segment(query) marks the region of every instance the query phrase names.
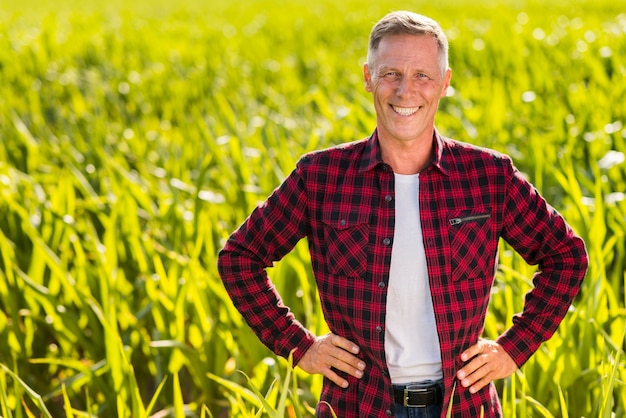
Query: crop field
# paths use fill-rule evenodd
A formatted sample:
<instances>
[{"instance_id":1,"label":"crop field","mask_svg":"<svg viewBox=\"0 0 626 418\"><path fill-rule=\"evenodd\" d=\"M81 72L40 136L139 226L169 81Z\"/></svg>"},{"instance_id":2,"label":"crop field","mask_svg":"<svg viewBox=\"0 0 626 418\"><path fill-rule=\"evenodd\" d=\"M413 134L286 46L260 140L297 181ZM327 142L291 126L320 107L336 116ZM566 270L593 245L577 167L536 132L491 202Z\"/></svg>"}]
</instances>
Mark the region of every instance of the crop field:
<instances>
[{"instance_id":1,"label":"crop field","mask_svg":"<svg viewBox=\"0 0 626 418\"><path fill-rule=\"evenodd\" d=\"M0 417L311 417L322 382L320 376L309 376L264 348L233 307L216 272L216 255L227 237L291 170L302 153L368 136L375 127L374 108L361 80L368 35L373 23L392 9L410 9L436 18L449 36L453 87L442 101L436 123L443 135L505 152L586 241L591 264L581 292L556 334L513 376L497 383L505 417L626 417L626 161L626 8L617 1L445 1L292 1L142 0L97 2L26 0L0 4ZM304 241L269 272L282 295L299 320L317 334L326 332ZM496 281L484 335L494 339L521 309L534 269L502 242Z\"/></svg>"}]
</instances>

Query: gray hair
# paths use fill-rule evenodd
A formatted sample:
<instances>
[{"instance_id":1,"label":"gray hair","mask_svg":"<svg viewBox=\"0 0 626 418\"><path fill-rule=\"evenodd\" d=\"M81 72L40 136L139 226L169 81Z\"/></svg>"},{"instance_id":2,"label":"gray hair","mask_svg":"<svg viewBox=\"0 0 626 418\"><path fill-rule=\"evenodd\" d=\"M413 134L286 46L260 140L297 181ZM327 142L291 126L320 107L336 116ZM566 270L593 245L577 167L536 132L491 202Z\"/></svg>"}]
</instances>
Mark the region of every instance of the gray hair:
<instances>
[{"instance_id":1,"label":"gray hair","mask_svg":"<svg viewBox=\"0 0 626 418\"><path fill-rule=\"evenodd\" d=\"M439 24L434 20L428 17L412 12L406 11L395 11L386 15L374 25L370 34L368 49L367 60L368 65L372 65L371 60L373 55L378 49L381 40L387 36L404 34L415 35L428 35L433 37L437 42L439 53L439 62L443 74L449 68L448 59L448 42L447 38Z\"/></svg>"}]
</instances>

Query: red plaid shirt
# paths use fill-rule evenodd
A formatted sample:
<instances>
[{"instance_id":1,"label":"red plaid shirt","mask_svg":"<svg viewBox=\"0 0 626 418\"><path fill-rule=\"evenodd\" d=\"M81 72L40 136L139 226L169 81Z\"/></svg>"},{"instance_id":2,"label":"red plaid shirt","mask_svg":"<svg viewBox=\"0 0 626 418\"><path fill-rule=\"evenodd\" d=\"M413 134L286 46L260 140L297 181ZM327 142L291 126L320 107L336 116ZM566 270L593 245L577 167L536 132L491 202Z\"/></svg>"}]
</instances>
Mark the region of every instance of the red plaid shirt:
<instances>
[{"instance_id":1,"label":"red plaid shirt","mask_svg":"<svg viewBox=\"0 0 626 418\"><path fill-rule=\"evenodd\" d=\"M394 410L392 386L386 364L384 348L386 297L394 232L394 176L391 167L382 161L376 131L370 138L303 156L290 176L249 217L229 239L219 257L219 271L233 302L262 341L275 353L287 357L293 349L296 364L314 341L314 336L303 327L283 304L264 270L290 252L300 239L308 237L312 265L325 317L331 331L356 343L367 366L364 377L360 380L344 375L351 384L346 390L325 379L321 396L340 418L390 416ZM486 418L501 416L501 409L493 383L474 395L456 382L455 373L463 364L459 355L481 336L497 265L498 239L503 238L530 264L539 266L533 289L526 296L524 311L514 317L512 327L497 340L520 367L554 333L579 289L587 266L587 255L582 241L513 166L510 158L495 152L448 139L434 133L435 157L432 164L420 174L420 214L434 308L440 344L445 388L443 418L454 388L452 417L478 417L483 406ZM317 416L330 416L328 405L319 403Z\"/></svg>"}]
</instances>

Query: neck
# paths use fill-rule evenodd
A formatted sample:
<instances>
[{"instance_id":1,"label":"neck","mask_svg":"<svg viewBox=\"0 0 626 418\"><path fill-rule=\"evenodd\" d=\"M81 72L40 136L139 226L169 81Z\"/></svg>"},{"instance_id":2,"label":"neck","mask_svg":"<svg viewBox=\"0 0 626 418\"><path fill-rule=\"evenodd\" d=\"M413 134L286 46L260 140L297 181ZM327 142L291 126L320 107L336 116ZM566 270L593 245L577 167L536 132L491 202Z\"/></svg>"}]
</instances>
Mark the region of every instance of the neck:
<instances>
[{"instance_id":1,"label":"neck","mask_svg":"<svg viewBox=\"0 0 626 418\"><path fill-rule=\"evenodd\" d=\"M432 163L434 149L432 137L426 142L417 140L404 142L398 141L386 141L379 138L382 158L384 162L390 165L395 173L408 175L420 173Z\"/></svg>"}]
</instances>

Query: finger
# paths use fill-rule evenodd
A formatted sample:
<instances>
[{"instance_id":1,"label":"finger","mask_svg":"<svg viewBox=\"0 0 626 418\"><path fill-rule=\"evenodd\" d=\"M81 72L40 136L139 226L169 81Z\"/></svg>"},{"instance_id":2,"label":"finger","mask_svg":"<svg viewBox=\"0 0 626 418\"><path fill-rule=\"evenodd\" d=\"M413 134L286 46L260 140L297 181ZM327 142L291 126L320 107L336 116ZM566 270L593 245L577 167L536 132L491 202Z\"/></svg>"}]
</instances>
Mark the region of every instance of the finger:
<instances>
[{"instance_id":1,"label":"finger","mask_svg":"<svg viewBox=\"0 0 626 418\"><path fill-rule=\"evenodd\" d=\"M473 383L470 387L469 389L471 393L475 393L482 389L484 387L491 383L494 379L490 377L490 374L487 374L481 378Z\"/></svg>"},{"instance_id":2,"label":"finger","mask_svg":"<svg viewBox=\"0 0 626 418\"><path fill-rule=\"evenodd\" d=\"M363 370L365 367L365 363L358 357L348 352L341 348L335 347L329 351L329 354L341 362L351 365L353 367Z\"/></svg>"},{"instance_id":3,"label":"finger","mask_svg":"<svg viewBox=\"0 0 626 418\"><path fill-rule=\"evenodd\" d=\"M487 364L483 364L476 368L472 371L464 375L465 371L461 370L459 373L459 379L461 379L461 384L465 387L472 386L483 379L490 374L490 369ZM471 362L477 365L477 358Z\"/></svg>"},{"instance_id":4,"label":"finger","mask_svg":"<svg viewBox=\"0 0 626 418\"><path fill-rule=\"evenodd\" d=\"M365 369L365 365L362 361L352 362L348 362L335 358L329 362L330 366L338 370L342 371L351 375L359 378L363 376L363 370Z\"/></svg>"},{"instance_id":5,"label":"finger","mask_svg":"<svg viewBox=\"0 0 626 418\"><path fill-rule=\"evenodd\" d=\"M365 367L364 362L360 361L355 365L339 359L337 358L329 359L329 365L335 369L346 373L354 377L359 378L363 377L363 371Z\"/></svg>"},{"instance_id":6,"label":"finger","mask_svg":"<svg viewBox=\"0 0 626 418\"><path fill-rule=\"evenodd\" d=\"M346 373L354 377L359 378L363 377L363 371L365 368L365 364L362 360L355 356L338 347L334 347L328 354L324 361L329 366Z\"/></svg>"},{"instance_id":7,"label":"finger","mask_svg":"<svg viewBox=\"0 0 626 418\"><path fill-rule=\"evenodd\" d=\"M346 351L350 352L354 354L358 354L360 350L358 346L351 341L345 338L338 335L333 334L331 337L331 343L335 346L341 348Z\"/></svg>"},{"instance_id":8,"label":"finger","mask_svg":"<svg viewBox=\"0 0 626 418\"><path fill-rule=\"evenodd\" d=\"M461 354L461 360L465 362L474 357L480 354L483 350L483 344L481 340L480 339L477 343L471 346L467 349Z\"/></svg>"},{"instance_id":9,"label":"finger","mask_svg":"<svg viewBox=\"0 0 626 418\"><path fill-rule=\"evenodd\" d=\"M336 359L332 364L332 366L339 370L343 371L357 377L362 377L362 370L364 370L366 366L364 362L353 353L358 353L359 347L350 341L337 335L332 335L330 341L333 345L332 349L330 350L328 354Z\"/></svg>"},{"instance_id":10,"label":"finger","mask_svg":"<svg viewBox=\"0 0 626 418\"><path fill-rule=\"evenodd\" d=\"M349 386L349 382L345 379L340 376L331 369L329 368L322 373L323 375L334 383L343 388L347 388Z\"/></svg>"},{"instance_id":11,"label":"finger","mask_svg":"<svg viewBox=\"0 0 626 418\"><path fill-rule=\"evenodd\" d=\"M484 366L487 360L485 355L480 354L476 356L462 368L457 372L457 376L459 379L463 379L466 377L470 376L478 370Z\"/></svg>"}]
</instances>

